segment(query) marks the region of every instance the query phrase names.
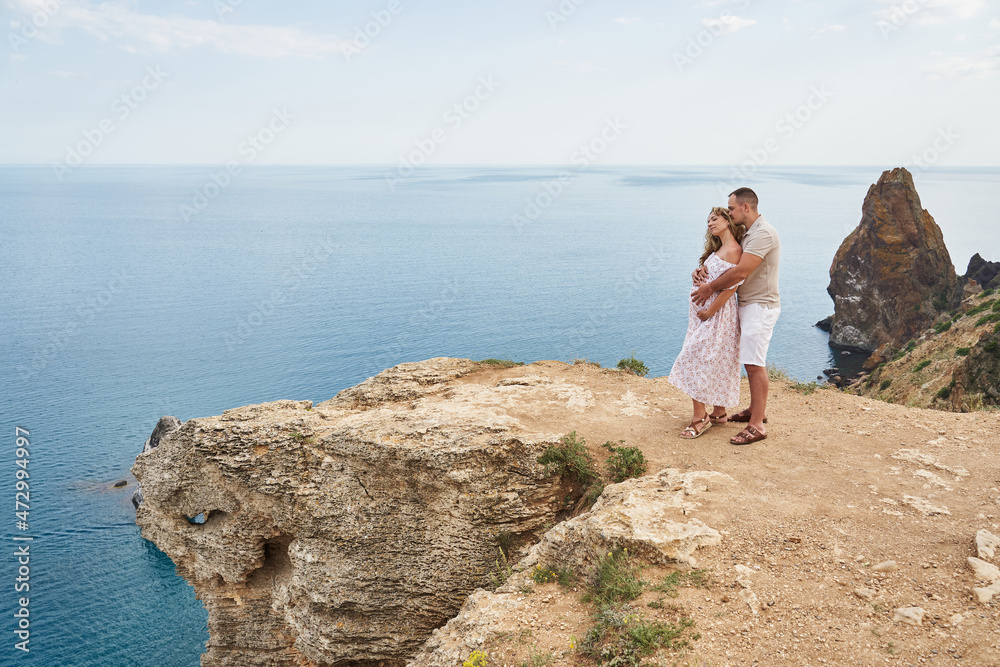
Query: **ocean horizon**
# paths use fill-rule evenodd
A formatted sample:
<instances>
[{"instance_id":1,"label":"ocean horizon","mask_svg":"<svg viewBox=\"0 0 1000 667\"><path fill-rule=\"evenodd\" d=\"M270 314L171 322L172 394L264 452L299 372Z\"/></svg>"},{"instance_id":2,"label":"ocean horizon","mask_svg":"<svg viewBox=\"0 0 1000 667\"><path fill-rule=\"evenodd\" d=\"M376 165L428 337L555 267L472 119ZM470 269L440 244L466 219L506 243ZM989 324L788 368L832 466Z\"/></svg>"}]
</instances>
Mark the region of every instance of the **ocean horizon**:
<instances>
[{"instance_id":1,"label":"ocean horizon","mask_svg":"<svg viewBox=\"0 0 1000 667\"><path fill-rule=\"evenodd\" d=\"M611 367L634 352L656 377L667 374L685 336L690 277L703 247L706 215L735 187L748 184L760 197L760 210L782 235L781 313L768 358L799 381L813 381L829 366L855 367L860 357L833 351L815 323L834 312L826 290L833 253L859 222L865 193L885 169L878 167L762 167L735 173L732 166L434 166L403 175L396 165L243 167L237 172L206 165L81 166L58 179L48 165L2 165L0 169L0 275L6 285L0 322L0 401L10 452L22 430L30 453L31 519L23 530L9 519L5 538L31 537L31 651L21 662L34 665L195 665L208 637L205 610L165 555L141 537L133 519L131 465L161 415L192 419L278 398L323 401L395 364L440 356L523 361L587 359ZM936 167L912 172L923 205L938 223L959 276L975 253L1000 262L1000 238L991 219L1000 167ZM7 557L0 572L8 583L18 577L17 560ZM7 594L0 609L11 620L18 602Z\"/></svg>"}]
</instances>

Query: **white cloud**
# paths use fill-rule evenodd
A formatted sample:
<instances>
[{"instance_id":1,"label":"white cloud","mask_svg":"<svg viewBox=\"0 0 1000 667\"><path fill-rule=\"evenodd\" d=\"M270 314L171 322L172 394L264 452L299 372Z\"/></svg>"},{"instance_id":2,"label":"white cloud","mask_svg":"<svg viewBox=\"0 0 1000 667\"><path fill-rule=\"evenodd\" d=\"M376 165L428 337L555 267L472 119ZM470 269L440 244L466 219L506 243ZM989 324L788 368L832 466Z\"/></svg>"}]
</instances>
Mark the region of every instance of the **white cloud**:
<instances>
[{"instance_id":1,"label":"white cloud","mask_svg":"<svg viewBox=\"0 0 1000 667\"><path fill-rule=\"evenodd\" d=\"M973 54L953 55L926 68L927 76L932 79L963 79L987 77L1000 74L1000 46L995 46Z\"/></svg>"},{"instance_id":2,"label":"white cloud","mask_svg":"<svg viewBox=\"0 0 1000 667\"><path fill-rule=\"evenodd\" d=\"M642 20L641 17L621 17L619 18L615 18L614 22L626 25L636 23Z\"/></svg>"},{"instance_id":3,"label":"white cloud","mask_svg":"<svg viewBox=\"0 0 1000 667\"><path fill-rule=\"evenodd\" d=\"M995 18L990 21L989 27L991 30L995 30L1000 31L1000 20L999 20Z\"/></svg>"},{"instance_id":4,"label":"white cloud","mask_svg":"<svg viewBox=\"0 0 1000 667\"><path fill-rule=\"evenodd\" d=\"M161 16L133 11L127 2L118 0L93 6L83 2L72 4L64 2L51 18L48 32L55 32L48 39L57 39L58 31L67 28L83 30L103 42L120 41L122 49L131 52L163 52L200 47L214 48L220 52L269 58L295 57L304 58L320 58L325 55L342 53L341 46L346 42L332 37L318 35L296 28L262 25L233 25L207 20L197 20L178 15ZM38 10L44 0L13 0L27 16Z\"/></svg>"},{"instance_id":5,"label":"white cloud","mask_svg":"<svg viewBox=\"0 0 1000 667\"><path fill-rule=\"evenodd\" d=\"M555 68L558 70L571 70L582 73L595 73L608 71L608 67L595 65L588 63L574 63L560 60L555 62Z\"/></svg>"},{"instance_id":6,"label":"white cloud","mask_svg":"<svg viewBox=\"0 0 1000 667\"><path fill-rule=\"evenodd\" d=\"M824 24L820 28L810 27L809 29L815 39L828 32L840 32L846 29L846 26L839 24Z\"/></svg>"},{"instance_id":7,"label":"white cloud","mask_svg":"<svg viewBox=\"0 0 1000 667\"><path fill-rule=\"evenodd\" d=\"M719 34L729 34L750 26L755 25L758 21L751 19L747 19L731 15L725 15L717 18L706 18L702 20L702 24L707 28Z\"/></svg>"},{"instance_id":8,"label":"white cloud","mask_svg":"<svg viewBox=\"0 0 1000 667\"><path fill-rule=\"evenodd\" d=\"M874 0L881 5L891 5L887 8L875 11L876 16L895 25L911 21L916 25L928 26L942 24L957 19L968 19L974 17L985 5L985 0L917 0L916 2L903 0Z\"/></svg>"}]
</instances>

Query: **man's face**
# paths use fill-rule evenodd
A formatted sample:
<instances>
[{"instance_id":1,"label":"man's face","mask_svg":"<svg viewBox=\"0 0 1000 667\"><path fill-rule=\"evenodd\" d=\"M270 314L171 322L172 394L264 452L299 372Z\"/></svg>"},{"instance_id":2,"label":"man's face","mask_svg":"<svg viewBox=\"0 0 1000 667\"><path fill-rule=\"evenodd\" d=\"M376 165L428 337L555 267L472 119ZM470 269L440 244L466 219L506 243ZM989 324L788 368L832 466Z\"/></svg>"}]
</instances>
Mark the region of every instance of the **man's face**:
<instances>
[{"instance_id":1,"label":"man's face","mask_svg":"<svg viewBox=\"0 0 1000 667\"><path fill-rule=\"evenodd\" d=\"M747 222L747 214L746 210L749 206L741 205L736 199L735 195L730 195L728 201L728 208L733 218L734 222L746 226Z\"/></svg>"}]
</instances>

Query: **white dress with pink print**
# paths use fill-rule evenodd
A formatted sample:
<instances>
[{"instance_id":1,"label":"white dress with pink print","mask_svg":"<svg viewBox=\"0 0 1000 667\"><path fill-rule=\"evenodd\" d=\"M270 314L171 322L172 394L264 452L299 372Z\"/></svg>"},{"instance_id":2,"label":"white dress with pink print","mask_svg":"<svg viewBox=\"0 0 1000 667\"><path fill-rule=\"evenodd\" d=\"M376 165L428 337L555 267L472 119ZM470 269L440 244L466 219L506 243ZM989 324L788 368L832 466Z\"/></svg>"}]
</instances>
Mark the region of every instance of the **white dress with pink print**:
<instances>
[{"instance_id":1,"label":"white dress with pink print","mask_svg":"<svg viewBox=\"0 0 1000 667\"><path fill-rule=\"evenodd\" d=\"M703 322L697 316L697 311L709 307L720 294L716 293L700 308L691 301L689 307L689 323L682 349L671 370L668 381L693 399L707 405L728 406L739 406L740 390L739 342L740 333L736 293L711 317ZM723 260L714 253L705 260L709 282L736 265Z\"/></svg>"}]
</instances>

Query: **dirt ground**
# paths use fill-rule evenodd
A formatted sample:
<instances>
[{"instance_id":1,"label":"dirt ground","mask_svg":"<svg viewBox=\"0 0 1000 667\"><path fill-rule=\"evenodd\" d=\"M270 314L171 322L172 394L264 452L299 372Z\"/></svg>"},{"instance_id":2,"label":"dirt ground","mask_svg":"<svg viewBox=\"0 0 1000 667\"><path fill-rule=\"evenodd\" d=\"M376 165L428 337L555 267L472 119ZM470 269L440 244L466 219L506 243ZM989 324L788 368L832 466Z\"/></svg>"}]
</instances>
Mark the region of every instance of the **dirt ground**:
<instances>
[{"instance_id":1,"label":"dirt ground","mask_svg":"<svg viewBox=\"0 0 1000 667\"><path fill-rule=\"evenodd\" d=\"M685 654L661 653L650 661L673 665L1000 665L1000 596L981 605L971 591L980 585L965 559L975 554L973 538L980 528L1000 535L1000 411L958 414L893 405L824 388L807 395L785 382L771 382L766 441L738 448L727 441L741 428L736 423L713 427L697 440L682 440L677 435L691 419L690 400L663 378L645 379L589 365L545 361L528 366L478 372L456 381L493 387L503 384L526 390L539 387L556 400L513 400L508 409L528 432L583 435L593 455L602 463L609 452L599 446L608 440L642 448L651 474L664 468L719 471L738 482L706 497L694 516L724 534L722 545L697 551L698 567L710 570L714 581L708 588L683 587L675 599L649 590L633 605L649 619L693 618L700 637ZM586 665L594 663L571 648L593 627L592 606L582 601L582 585L575 591L552 584L538 585L520 601L519 612L494 630L486 646L490 665ZM756 615L742 598L737 564L754 571L743 578L762 604ZM926 613L920 626L893 621L896 608L921 607ZM655 583L667 570L647 567L642 578ZM897 568L877 572L875 565L894 560ZM744 408L749 396L745 380L742 391Z\"/></svg>"}]
</instances>

